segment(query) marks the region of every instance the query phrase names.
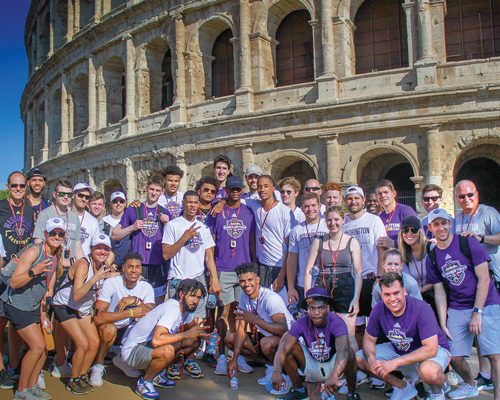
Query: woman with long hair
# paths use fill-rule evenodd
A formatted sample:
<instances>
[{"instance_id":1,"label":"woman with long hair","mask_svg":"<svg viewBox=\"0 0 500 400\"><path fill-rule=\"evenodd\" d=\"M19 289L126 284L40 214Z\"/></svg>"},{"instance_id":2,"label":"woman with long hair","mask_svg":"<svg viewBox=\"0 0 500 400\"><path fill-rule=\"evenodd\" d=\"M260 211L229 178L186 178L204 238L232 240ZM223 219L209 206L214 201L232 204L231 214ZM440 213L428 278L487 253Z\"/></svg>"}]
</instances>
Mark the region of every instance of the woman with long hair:
<instances>
[{"instance_id":1,"label":"woman with long hair","mask_svg":"<svg viewBox=\"0 0 500 400\"><path fill-rule=\"evenodd\" d=\"M59 218L51 218L45 223L44 232L45 242L28 247L19 257L18 263L11 277L10 285L0 298L4 301L4 310L9 321L29 348L22 361L18 386L14 399L30 400L49 399L52 397L37 386L37 381L46 359L46 345L41 325L47 324L51 330L51 323L46 313L47 306L51 304L54 286L57 277L61 276L63 272L62 257L62 244L67 230L64 221Z\"/></svg>"},{"instance_id":2,"label":"woman with long hair","mask_svg":"<svg viewBox=\"0 0 500 400\"><path fill-rule=\"evenodd\" d=\"M359 301L362 283L361 249L358 241L342 231L344 220L344 213L341 207L333 206L326 211L325 216L329 234L316 238L312 244L306 266L304 281L304 293L312 287L320 287L326 289L331 296L334 310L347 324L351 347L356 351L358 346L355 337L355 328L356 316L359 310ZM312 282L312 270L315 265L319 267L319 273L315 282Z\"/></svg>"}]
</instances>

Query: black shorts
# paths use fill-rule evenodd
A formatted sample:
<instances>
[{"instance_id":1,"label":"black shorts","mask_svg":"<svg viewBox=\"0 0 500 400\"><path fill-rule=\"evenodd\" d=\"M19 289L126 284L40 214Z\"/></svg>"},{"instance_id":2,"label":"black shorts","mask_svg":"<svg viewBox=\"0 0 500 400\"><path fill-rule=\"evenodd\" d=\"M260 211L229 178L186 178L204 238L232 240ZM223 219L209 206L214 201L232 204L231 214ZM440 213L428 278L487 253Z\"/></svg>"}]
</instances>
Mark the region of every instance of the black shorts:
<instances>
[{"instance_id":1,"label":"black shorts","mask_svg":"<svg viewBox=\"0 0 500 400\"><path fill-rule=\"evenodd\" d=\"M359 307L359 311L358 316L362 316L369 317L372 309L371 305L373 288L376 278L374 275L372 278L367 278L363 279L363 281L360 296Z\"/></svg>"},{"instance_id":2,"label":"black shorts","mask_svg":"<svg viewBox=\"0 0 500 400\"><path fill-rule=\"evenodd\" d=\"M128 324L127 326L120 328L117 329L117 332L115 340L113 344L114 345L118 345L118 346L122 345L122 340L125 333L129 327Z\"/></svg>"},{"instance_id":3,"label":"black shorts","mask_svg":"<svg viewBox=\"0 0 500 400\"><path fill-rule=\"evenodd\" d=\"M263 287L267 288L271 287L281 271L281 267L279 267L267 266L259 263L259 270L260 286Z\"/></svg>"},{"instance_id":4,"label":"black shorts","mask_svg":"<svg viewBox=\"0 0 500 400\"><path fill-rule=\"evenodd\" d=\"M41 322L40 317L40 310L30 311L26 311L20 310L8 304L4 303L4 309L5 315L10 323L16 331L18 331L29 326L33 324L38 324Z\"/></svg>"},{"instance_id":5,"label":"black shorts","mask_svg":"<svg viewBox=\"0 0 500 400\"><path fill-rule=\"evenodd\" d=\"M256 333L256 337L254 340L253 333L251 332L246 332L248 336L254 347L254 352L258 357L267 359L267 357L263 352L260 344L261 340L266 337L259 331L257 331ZM256 338L257 342L255 340Z\"/></svg>"},{"instance_id":6,"label":"black shorts","mask_svg":"<svg viewBox=\"0 0 500 400\"><path fill-rule=\"evenodd\" d=\"M68 306L62 305L53 305L52 307L56 320L60 322L60 323L65 322L71 319L81 319L80 314L79 316L78 310L73 309Z\"/></svg>"},{"instance_id":7,"label":"black shorts","mask_svg":"<svg viewBox=\"0 0 500 400\"><path fill-rule=\"evenodd\" d=\"M335 313L348 313L350 304L354 296L354 279L350 273L344 273L340 274L320 274L316 280L315 287L320 287L326 289L333 299L333 305Z\"/></svg>"},{"instance_id":8,"label":"black shorts","mask_svg":"<svg viewBox=\"0 0 500 400\"><path fill-rule=\"evenodd\" d=\"M142 276L155 288L165 287L167 281L164 273L165 269L163 265L146 265L142 264Z\"/></svg>"}]
</instances>

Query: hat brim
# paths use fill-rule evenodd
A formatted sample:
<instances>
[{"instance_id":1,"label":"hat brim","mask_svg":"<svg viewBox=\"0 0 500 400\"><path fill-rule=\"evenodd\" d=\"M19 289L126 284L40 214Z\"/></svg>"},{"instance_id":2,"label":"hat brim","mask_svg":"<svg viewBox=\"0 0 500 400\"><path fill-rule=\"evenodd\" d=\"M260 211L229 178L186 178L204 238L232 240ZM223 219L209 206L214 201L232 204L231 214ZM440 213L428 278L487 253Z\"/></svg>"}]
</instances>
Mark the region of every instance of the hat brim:
<instances>
[{"instance_id":1,"label":"hat brim","mask_svg":"<svg viewBox=\"0 0 500 400\"><path fill-rule=\"evenodd\" d=\"M329 303L331 310L333 306L333 299L323 296L318 295L316 296L310 296L305 298L300 302L299 307L301 309L307 310L307 300L317 298L325 298L329 300Z\"/></svg>"}]
</instances>

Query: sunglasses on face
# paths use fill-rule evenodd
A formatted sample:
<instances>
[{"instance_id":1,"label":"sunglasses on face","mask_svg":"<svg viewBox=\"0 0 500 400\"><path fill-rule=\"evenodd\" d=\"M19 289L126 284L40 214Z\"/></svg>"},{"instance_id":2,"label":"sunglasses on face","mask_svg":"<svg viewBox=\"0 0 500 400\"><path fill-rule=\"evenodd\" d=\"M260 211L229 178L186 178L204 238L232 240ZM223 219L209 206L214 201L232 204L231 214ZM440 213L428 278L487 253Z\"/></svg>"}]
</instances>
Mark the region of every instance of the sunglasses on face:
<instances>
[{"instance_id":1,"label":"sunglasses on face","mask_svg":"<svg viewBox=\"0 0 500 400\"><path fill-rule=\"evenodd\" d=\"M71 199L73 197L73 193L71 192L59 192L56 194L60 197L65 197L65 196Z\"/></svg>"},{"instance_id":2,"label":"sunglasses on face","mask_svg":"<svg viewBox=\"0 0 500 400\"><path fill-rule=\"evenodd\" d=\"M438 196L434 196L430 197L423 197L423 201L427 203L428 202L431 200L434 202L436 202L442 197Z\"/></svg>"},{"instance_id":3,"label":"sunglasses on face","mask_svg":"<svg viewBox=\"0 0 500 400\"><path fill-rule=\"evenodd\" d=\"M58 236L60 238L64 238L65 234L65 232L57 232L51 231L50 233L49 231L49 236L52 237Z\"/></svg>"},{"instance_id":4,"label":"sunglasses on face","mask_svg":"<svg viewBox=\"0 0 500 400\"><path fill-rule=\"evenodd\" d=\"M318 191L322 189L319 187L309 187L305 188L306 193L307 192L316 191Z\"/></svg>"},{"instance_id":5,"label":"sunglasses on face","mask_svg":"<svg viewBox=\"0 0 500 400\"><path fill-rule=\"evenodd\" d=\"M281 194L286 194L290 196L292 192L291 190L281 190L281 192L280 190Z\"/></svg>"},{"instance_id":6,"label":"sunglasses on face","mask_svg":"<svg viewBox=\"0 0 500 400\"><path fill-rule=\"evenodd\" d=\"M403 230L403 234L408 234L411 230L411 233L416 234L418 233L418 229L414 227L406 227L401 230Z\"/></svg>"},{"instance_id":7,"label":"sunglasses on face","mask_svg":"<svg viewBox=\"0 0 500 400\"><path fill-rule=\"evenodd\" d=\"M456 196L461 200L464 200L466 196L470 198L473 198L476 192L472 192L474 193L469 193Z\"/></svg>"},{"instance_id":8,"label":"sunglasses on face","mask_svg":"<svg viewBox=\"0 0 500 400\"><path fill-rule=\"evenodd\" d=\"M216 190L208 188L203 188L203 192L206 193L210 193L214 195L216 194Z\"/></svg>"},{"instance_id":9,"label":"sunglasses on face","mask_svg":"<svg viewBox=\"0 0 500 400\"><path fill-rule=\"evenodd\" d=\"M27 185L25 184L16 184L12 183L11 185L10 183L10 187L14 189L19 187L21 189L25 189Z\"/></svg>"},{"instance_id":10,"label":"sunglasses on face","mask_svg":"<svg viewBox=\"0 0 500 400\"><path fill-rule=\"evenodd\" d=\"M123 204L125 203L125 200L121 199L116 199L111 202L114 204L118 204L116 203Z\"/></svg>"},{"instance_id":11,"label":"sunglasses on face","mask_svg":"<svg viewBox=\"0 0 500 400\"><path fill-rule=\"evenodd\" d=\"M91 195L90 197L90 195L85 195L81 193L77 193L77 197L80 197L78 198L83 199L87 201L90 200Z\"/></svg>"}]
</instances>

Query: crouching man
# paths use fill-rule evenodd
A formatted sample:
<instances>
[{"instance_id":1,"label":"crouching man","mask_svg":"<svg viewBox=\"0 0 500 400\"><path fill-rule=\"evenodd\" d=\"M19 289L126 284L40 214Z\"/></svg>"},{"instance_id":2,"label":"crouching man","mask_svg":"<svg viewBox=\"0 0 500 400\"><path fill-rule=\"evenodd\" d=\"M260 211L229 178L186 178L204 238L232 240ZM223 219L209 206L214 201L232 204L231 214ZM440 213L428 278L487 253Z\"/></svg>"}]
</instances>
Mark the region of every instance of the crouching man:
<instances>
[{"instance_id":1,"label":"crouching man","mask_svg":"<svg viewBox=\"0 0 500 400\"><path fill-rule=\"evenodd\" d=\"M125 335L121 355L124 361L130 368L142 370L146 370L145 375L137 383L136 393L144 399L159 399L160 397L154 386L163 387L174 387L175 383L167 378L165 369L177 362L187 360L186 363L190 362L189 358L200 345L201 338L208 339L205 328L195 322L193 314L200 301L207 294L204 285L195 279L187 279L180 282L173 297L164 303L159 305L148 313L130 330Z\"/></svg>"},{"instance_id":2,"label":"crouching man","mask_svg":"<svg viewBox=\"0 0 500 400\"><path fill-rule=\"evenodd\" d=\"M329 396L334 396L334 392L338 390L342 385L339 379L341 374L345 373L348 389L347 399L354 400L359 400L360 396L356 392L356 365L355 356L349 343L347 326L341 318L329 310L332 300L325 289L317 287L309 290L300 307L307 309L308 313L294 323L289 330L282 338L275 356L272 379L273 385L276 389L285 383L282 372L284 368L291 380L293 388L284 399L289 400L300 400L309 398L307 389L303 386L300 375L308 377L313 380L324 382L324 389Z\"/></svg>"},{"instance_id":3,"label":"crouching man","mask_svg":"<svg viewBox=\"0 0 500 400\"><path fill-rule=\"evenodd\" d=\"M387 273L379 282L383 301L376 304L371 313L363 340L363 350L356 353L356 357L359 369L366 373L393 385L394 391L391 400L409 400L417 395L415 385L419 379L431 387L431 400L445 400L443 388L445 381L444 371L450 362L451 356L447 340L440 328L431 307L423 301L406 295L402 276L397 273ZM385 335L389 342L376 345L379 334ZM390 373L397 370L401 371L406 379L401 380Z\"/></svg>"}]
</instances>

